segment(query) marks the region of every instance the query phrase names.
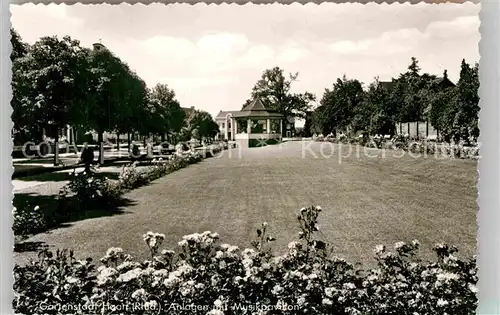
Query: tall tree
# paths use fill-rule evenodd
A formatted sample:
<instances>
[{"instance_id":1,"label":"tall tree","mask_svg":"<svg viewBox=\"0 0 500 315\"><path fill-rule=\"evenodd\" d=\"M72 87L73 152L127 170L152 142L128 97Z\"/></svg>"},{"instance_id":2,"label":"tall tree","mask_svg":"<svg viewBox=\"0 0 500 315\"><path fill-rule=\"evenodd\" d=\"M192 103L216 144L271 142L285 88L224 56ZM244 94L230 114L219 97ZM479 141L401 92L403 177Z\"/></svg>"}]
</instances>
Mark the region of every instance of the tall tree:
<instances>
[{"instance_id":1,"label":"tall tree","mask_svg":"<svg viewBox=\"0 0 500 315\"><path fill-rule=\"evenodd\" d=\"M19 34L14 29L10 29L12 52L10 57L12 62L12 79L11 83L13 96L11 102L13 112L11 117L14 124L12 131L12 135L16 144L21 144L33 140L41 140L41 127L39 125L40 121L36 120L36 115L34 111L33 99L29 97L32 92L30 83L25 77L30 65L26 59L30 47L27 43L23 42Z\"/></svg>"},{"instance_id":2,"label":"tall tree","mask_svg":"<svg viewBox=\"0 0 500 315\"><path fill-rule=\"evenodd\" d=\"M58 148L59 130L79 117L79 107L86 103L88 93L85 74L86 56L85 50L81 48L78 41L66 36L61 39L54 36L42 38L32 46L23 61L24 74L19 74L18 80L25 80L30 83L27 101L29 106L36 114L38 122L47 129L48 133L55 139L55 147ZM56 153L54 159L54 164L58 163Z\"/></svg>"},{"instance_id":3,"label":"tall tree","mask_svg":"<svg viewBox=\"0 0 500 315\"><path fill-rule=\"evenodd\" d=\"M147 124L143 123L149 118L146 106L147 102L147 94L146 85L143 80L130 70L130 68L111 52L107 48L92 49L89 56L90 72L90 93L91 97L88 103L89 107L89 118L90 126L98 133L98 139L101 149L99 153L99 160L102 160L103 133L106 131L119 131L124 132L135 128L135 130L142 130Z\"/></svg>"},{"instance_id":4,"label":"tall tree","mask_svg":"<svg viewBox=\"0 0 500 315\"><path fill-rule=\"evenodd\" d=\"M456 113L453 125L453 132L455 140L462 139L468 142L472 138L476 139L479 135L478 116L480 108L479 107L479 97L478 93L479 85L479 67L477 63L473 66L469 65L465 60L462 60L461 67L460 78L457 84Z\"/></svg>"},{"instance_id":5,"label":"tall tree","mask_svg":"<svg viewBox=\"0 0 500 315\"><path fill-rule=\"evenodd\" d=\"M161 136L163 141L166 133L175 133L179 132L184 124L185 116L186 116L175 96L175 91L171 89L165 84L158 84L151 90L151 98L155 105L158 115L155 119L158 119L157 123L161 128L157 131Z\"/></svg>"},{"instance_id":6,"label":"tall tree","mask_svg":"<svg viewBox=\"0 0 500 315\"><path fill-rule=\"evenodd\" d=\"M336 132L338 130L342 130L347 131L348 127L352 127L352 122L355 115L356 108L360 105L363 100L364 94L361 82L354 79L348 79L345 75L342 79L338 79L333 85L332 89L326 89L320 102L321 106L317 109L318 113L315 115L316 119L316 123L324 133Z\"/></svg>"},{"instance_id":7,"label":"tall tree","mask_svg":"<svg viewBox=\"0 0 500 315\"><path fill-rule=\"evenodd\" d=\"M291 93L291 84L298 79L298 73L290 74L288 79L285 78L284 71L278 67L273 67L275 68L265 70L262 75L261 79L256 83L252 90L252 98L254 99L259 98L267 108L275 110L282 114L285 118L282 120L283 126L283 132L287 132L285 126L289 118L298 117L305 118L306 113L311 107L311 102L315 101L315 96L311 93L307 92L301 93ZM248 104L248 101L244 104L244 105Z\"/></svg>"},{"instance_id":8,"label":"tall tree","mask_svg":"<svg viewBox=\"0 0 500 315\"><path fill-rule=\"evenodd\" d=\"M380 84L380 83L377 77L374 82L370 85L364 95L363 101L354 110L355 114L353 119L352 126L354 131L362 130L372 134L394 135L395 131L395 116L397 115L391 103L389 91Z\"/></svg>"},{"instance_id":9,"label":"tall tree","mask_svg":"<svg viewBox=\"0 0 500 315\"><path fill-rule=\"evenodd\" d=\"M218 124L214 121L212 117L208 112L204 111L196 110L190 118L188 122L190 133L192 134L194 130L198 130L194 133L201 138L206 137L212 138L219 132L219 128Z\"/></svg>"}]
</instances>

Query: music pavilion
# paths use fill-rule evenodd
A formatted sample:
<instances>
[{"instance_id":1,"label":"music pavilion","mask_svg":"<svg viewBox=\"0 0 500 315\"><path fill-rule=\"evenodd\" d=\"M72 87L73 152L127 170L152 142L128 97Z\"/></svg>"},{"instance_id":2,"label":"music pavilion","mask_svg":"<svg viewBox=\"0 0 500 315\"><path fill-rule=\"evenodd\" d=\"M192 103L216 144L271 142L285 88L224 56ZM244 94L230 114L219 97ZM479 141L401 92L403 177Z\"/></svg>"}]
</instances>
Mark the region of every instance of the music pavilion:
<instances>
[{"instance_id":1,"label":"music pavilion","mask_svg":"<svg viewBox=\"0 0 500 315\"><path fill-rule=\"evenodd\" d=\"M263 146L267 144L275 144L281 142L282 138L282 125L283 115L276 111L267 109L259 99L255 100L243 108L239 111L220 111L215 119L219 127L220 131L219 138L231 141L235 141L239 146L246 147L250 147Z\"/></svg>"}]
</instances>

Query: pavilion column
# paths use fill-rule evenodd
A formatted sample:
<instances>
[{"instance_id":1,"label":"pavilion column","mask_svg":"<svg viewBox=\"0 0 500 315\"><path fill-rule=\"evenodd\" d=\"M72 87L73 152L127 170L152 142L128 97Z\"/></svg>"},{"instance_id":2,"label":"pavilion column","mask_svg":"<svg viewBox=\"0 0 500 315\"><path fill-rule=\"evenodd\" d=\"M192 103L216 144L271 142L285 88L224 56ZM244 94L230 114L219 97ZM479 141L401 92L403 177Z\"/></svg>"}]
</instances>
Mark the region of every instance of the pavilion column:
<instances>
[{"instance_id":1,"label":"pavilion column","mask_svg":"<svg viewBox=\"0 0 500 315\"><path fill-rule=\"evenodd\" d=\"M226 117L225 122L225 132L224 139L230 140L228 138L228 120Z\"/></svg>"},{"instance_id":2,"label":"pavilion column","mask_svg":"<svg viewBox=\"0 0 500 315\"><path fill-rule=\"evenodd\" d=\"M280 119L280 134L282 138L283 136L283 121L284 120Z\"/></svg>"},{"instance_id":3,"label":"pavilion column","mask_svg":"<svg viewBox=\"0 0 500 315\"><path fill-rule=\"evenodd\" d=\"M270 119L269 118L265 121L267 121L267 134L270 134Z\"/></svg>"},{"instance_id":4,"label":"pavilion column","mask_svg":"<svg viewBox=\"0 0 500 315\"><path fill-rule=\"evenodd\" d=\"M251 119L248 119L247 122L247 133L250 134L251 132Z\"/></svg>"},{"instance_id":5,"label":"pavilion column","mask_svg":"<svg viewBox=\"0 0 500 315\"><path fill-rule=\"evenodd\" d=\"M237 129L236 126L236 120L233 118L231 118L231 122L232 130L231 134L232 140L235 140L235 134Z\"/></svg>"}]
</instances>

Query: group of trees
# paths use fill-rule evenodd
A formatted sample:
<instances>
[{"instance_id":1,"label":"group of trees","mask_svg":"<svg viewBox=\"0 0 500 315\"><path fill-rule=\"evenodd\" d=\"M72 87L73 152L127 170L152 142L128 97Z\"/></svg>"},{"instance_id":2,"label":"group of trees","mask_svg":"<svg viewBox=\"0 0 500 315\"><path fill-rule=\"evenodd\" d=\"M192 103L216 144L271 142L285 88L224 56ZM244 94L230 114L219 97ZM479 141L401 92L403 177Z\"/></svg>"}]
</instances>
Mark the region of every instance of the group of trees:
<instances>
[{"instance_id":1,"label":"group of trees","mask_svg":"<svg viewBox=\"0 0 500 315\"><path fill-rule=\"evenodd\" d=\"M118 134L138 134L144 137L158 135L164 140L166 135L173 135L177 138L189 138L194 134L199 137L211 136L218 131L214 130L216 125L209 113L197 111L189 118L176 99L175 92L164 84L159 84L150 90L143 80L121 60L102 45L98 44L92 49L82 47L78 41L66 36L61 39L55 36L42 38L32 45L23 42L18 33L11 29L12 55L12 77L13 137L15 143L42 140L43 132L57 142L60 129L68 125L85 132L94 130L98 135L98 142L103 143L103 132L114 132Z\"/></svg>"},{"instance_id":2,"label":"group of trees","mask_svg":"<svg viewBox=\"0 0 500 315\"><path fill-rule=\"evenodd\" d=\"M260 99L266 108L277 111L284 116L282 123L282 130L285 131L286 127L285 125L289 119L297 117L300 118L306 118L307 113L311 110L312 102L315 101L315 96L311 93L307 92L301 93L295 93L291 92L292 83L298 79L298 73L290 74L288 79L284 76L284 70L278 67L275 67L264 71L261 77L254 86L251 93L251 98L244 103L242 107L248 105L254 99Z\"/></svg>"},{"instance_id":3,"label":"group of trees","mask_svg":"<svg viewBox=\"0 0 500 315\"><path fill-rule=\"evenodd\" d=\"M336 81L331 89L326 89L320 103L311 116L310 121L306 121L307 132L316 132L325 134L334 133L339 130L354 133L362 131L372 134L386 134L395 135L397 123L427 121L435 128L446 141L453 140L457 141L461 139L468 141L473 138L477 139L479 132L478 124L479 102L478 91L479 85L478 64L471 66L463 60L461 66L460 79L456 85L449 81L446 70L441 78L425 73L421 73L417 58L413 58L406 72L401 74L390 82L381 82L377 79L364 90L361 81L344 77Z\"/></svg>"}]
</instances>

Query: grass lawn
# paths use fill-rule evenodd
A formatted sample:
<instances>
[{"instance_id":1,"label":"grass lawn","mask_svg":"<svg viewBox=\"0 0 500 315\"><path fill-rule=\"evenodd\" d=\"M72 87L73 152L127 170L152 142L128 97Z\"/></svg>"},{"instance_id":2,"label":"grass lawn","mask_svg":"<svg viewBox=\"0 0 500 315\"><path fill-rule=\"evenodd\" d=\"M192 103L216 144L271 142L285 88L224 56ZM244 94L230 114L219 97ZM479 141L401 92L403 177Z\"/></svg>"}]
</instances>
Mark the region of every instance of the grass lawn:
<instances>
[{"instance_id":1,"label":"grass lawn","mask_svg":"<svg viewBox=\"0 0 500 315\"><path fill-rule=\"evenodd\" d=\"M143 232L151 231L164 233L166 237L165 245L173 248L183 235L208 230L219 232L222 241L243 247L248 246L261 222L268 221L271 234L277 238L275 246L276 250L284 250L289 242L296 239L298 228L295 215L302 206L319 205L323 208L320 218L320 230L322 238L334 244L336 253L352 261L370 262L373 248L378 244L391 244L397 241L410 241L415 238L421 242L424 255L428 258L433 244L443 241L457 246L463 254L473 255L476 247L476 176L476 161L452 159L417 158L406 155L401 158L395 157L396 151L386 151L386 157L380 157L381 150L367 149L370 155L378 154L378 157L367 157L359 146L360 154L353 152L339 163L339 149L345 157L350 148L328 143L312 143L303 157L303 148L308 142L289 142L279 146L225 151L223 156L209 159L173 173L139 189L127 193L125 197L134 201L122 214L79 221L46 234L39 234L28 240L34 244L43 243L54 248L74 248L78 257L101 258L108 247L116 246L141 259L147 257L147 249L142 239ZM14 253L15 262L21 262L35 253ZM327 157L333 149L332 157Z\"/></svg>"}]
</instances>

